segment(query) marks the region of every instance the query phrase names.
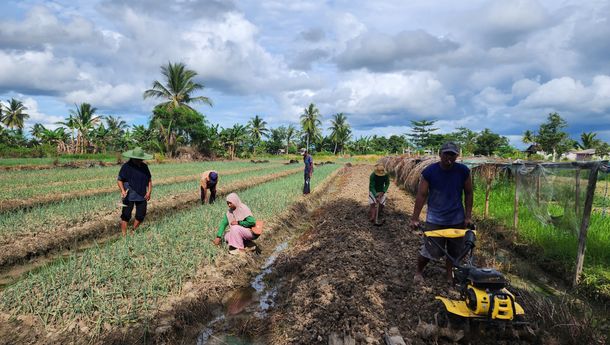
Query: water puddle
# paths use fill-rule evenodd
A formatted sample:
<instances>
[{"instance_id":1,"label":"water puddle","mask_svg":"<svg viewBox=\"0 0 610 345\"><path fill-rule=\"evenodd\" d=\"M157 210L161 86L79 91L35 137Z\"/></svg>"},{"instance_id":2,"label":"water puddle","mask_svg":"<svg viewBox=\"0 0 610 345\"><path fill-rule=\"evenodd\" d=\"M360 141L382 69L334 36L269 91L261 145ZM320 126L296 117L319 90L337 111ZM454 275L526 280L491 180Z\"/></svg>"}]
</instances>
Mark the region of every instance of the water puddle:
<instances>
[{"instance_id":1,"label":"water puddle","mask_svg":"<svg viewBox=\"0 0 610 345\"><path fill-rule=\"evenodd\" d=\"M274 306L274 299L277 294L277 287L268 287L264 281L265 276L272 272L271 266L275 261L280 253L288 247L288 242L283 242L275 248L274 252L269 257L261 268L261 272L256 276L248 287L242 288L233 292L229 298L227 304L226 311L209 322L205 328L199 335L197 339L197 345L264 345L263 341L259 339L247 339L226 333L230 330L224 330L225 334L215 334L214 329L222 329L222 323L229 324L232 319L243 318L253 315L261 319L266 317L266 313L270 308Z\"/></svg>"}]
</instances>

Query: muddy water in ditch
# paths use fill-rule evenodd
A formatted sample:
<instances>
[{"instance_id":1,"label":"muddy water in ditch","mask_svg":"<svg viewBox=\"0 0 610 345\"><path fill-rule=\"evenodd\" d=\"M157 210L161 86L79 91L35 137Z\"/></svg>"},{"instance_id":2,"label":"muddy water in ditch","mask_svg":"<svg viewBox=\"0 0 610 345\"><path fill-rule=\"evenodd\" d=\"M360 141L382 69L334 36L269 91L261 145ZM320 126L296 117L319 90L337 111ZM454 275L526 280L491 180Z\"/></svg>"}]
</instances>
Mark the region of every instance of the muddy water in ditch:
<instances>
[{"instance_id":1,"label":"muddy water in ditch","mask_svg":"<svg viewBox=\"0 0 610 345\"><path fill-rule=\"evenodd\" d=\"M239 337L231 334L231 330L223 326L231 324L232 319L247 318L254 316L261 319L266 317L266 311L274 305L274 301L277 291L275 287L269 286L264 282L265 276L271 272L271 266L277 258L278 254L288 247L288 243L284 242L277 246L272 254L261 268L261 272L251 282L250 286L233 291L228 300L225 310L212 320L199 335L197 341L196 345L265 345L264 339L248 338Z\"/></svg>"}]
</instances>

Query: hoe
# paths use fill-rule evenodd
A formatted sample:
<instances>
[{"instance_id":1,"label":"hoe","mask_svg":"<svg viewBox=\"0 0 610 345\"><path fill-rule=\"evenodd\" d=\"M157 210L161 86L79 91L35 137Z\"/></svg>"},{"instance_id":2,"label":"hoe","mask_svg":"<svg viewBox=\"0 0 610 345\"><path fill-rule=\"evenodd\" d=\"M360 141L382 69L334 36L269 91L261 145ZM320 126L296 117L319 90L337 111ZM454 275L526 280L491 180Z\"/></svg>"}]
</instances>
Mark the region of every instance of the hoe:
<instances>
[{"instance_id":1,"label":"hoe","mask_svg":"<svg viewBox=\"0 0 610 345\"><path fill-rule=\"evenodd\" d=\"M445 297L437 296L436 299L440 301L444 319L439 324L447 322L447 326L453 327L460 325L465 326L466 333L471 333L471 326L477 327L483 323L494 326L503 333L507 330L507 325L511 331L516 325L527 325L524 321L524 310L515 300L515 296L506 289L509 283L502 273L492 268L483 268L475 267L473 263L473 250L475 246L475 231L471 229L443 229L423 232L428 241L433 237L452 238L464 238L464 251L456 258L450 256L447 251L434 241L429 241L440 248L453 264L453 280L461 298L456 300ZM468 257L465 264L459 264L467 255Z\"/></svg>"}]
</instances>

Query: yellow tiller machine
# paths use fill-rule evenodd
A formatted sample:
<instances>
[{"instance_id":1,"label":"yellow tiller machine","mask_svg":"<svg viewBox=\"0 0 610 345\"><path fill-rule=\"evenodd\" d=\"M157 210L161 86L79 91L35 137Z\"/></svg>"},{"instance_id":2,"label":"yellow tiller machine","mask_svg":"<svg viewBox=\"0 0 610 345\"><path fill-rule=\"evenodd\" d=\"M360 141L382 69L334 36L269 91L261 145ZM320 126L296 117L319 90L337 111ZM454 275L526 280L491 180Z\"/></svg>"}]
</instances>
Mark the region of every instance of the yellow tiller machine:
<instances>
[{"instance_id":1,"label":"yellow tiller machine","mask_svg":"<svg viewBox=\"0 0 610 345\"><path fill-rule=\"evenodd\" d=\"M523 319L525 313L523 308L515 301L515 297L507 288L509 283L502 273L492 268L483 268L475 267L473 263L474 256L473 251L475 246L476 232L472 229L440 229L442 230L424 231L425 240L437 237L451 239L463 237L464 245L464 251L457 257L451 257L445 249L434 241L430 242L440 248L447 257L453 264L453 280L460 294L460 299L456 300L440 296L436 297L442 304L449 316L453 316L470 321L478 321L496 323L503 328L508 324L526 324ZM459 263L466 257L465 264Z\"/></svg>"}]
</instances>

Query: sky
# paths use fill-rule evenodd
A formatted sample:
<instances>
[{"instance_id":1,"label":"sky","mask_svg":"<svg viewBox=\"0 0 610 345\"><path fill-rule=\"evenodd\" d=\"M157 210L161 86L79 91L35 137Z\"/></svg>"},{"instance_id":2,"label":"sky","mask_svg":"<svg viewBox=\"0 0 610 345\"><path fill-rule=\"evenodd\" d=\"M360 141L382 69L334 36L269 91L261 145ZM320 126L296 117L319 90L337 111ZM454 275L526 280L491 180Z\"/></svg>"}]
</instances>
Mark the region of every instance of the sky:
<instances>
[{"instance_id":1,"label":"sky","mask_svg":"<svg viewBox=\"0 0 610 345\"><path fill-rule=\"evenodd\" d=\"M211 123L230 128L235 123L245 124L257 114L272 127L298 123L303 110L312 102L320 109L325 130L329 127L332 114L345 113L355 136L409 134L411 120L435 120L440 133L449 133L462 126L478 132L486 128L509 138L512 145L523 149L522 134L526 129L537 130L551 112L558 112L568 123L567 131L577 140L582 132L596 132L599 138L610 143L610 1L555 0L549 1L511 0L499 1L411 0L371 1L335 0L319 1L243 0L90 0L5 0L0 3L0 100L5 102L13 97L23 101L30 116L25 127L38 123L54 129L78 103L88 102L98 109L97 114L118 116L130 124L147 124L153 106L161 101L142 97L155 80L164 81L159 67L179 61L197 73L195 80L206 87L195 94L210 97L214 105L197 104L193 106Z\"/></svg>"}]
</instances>

